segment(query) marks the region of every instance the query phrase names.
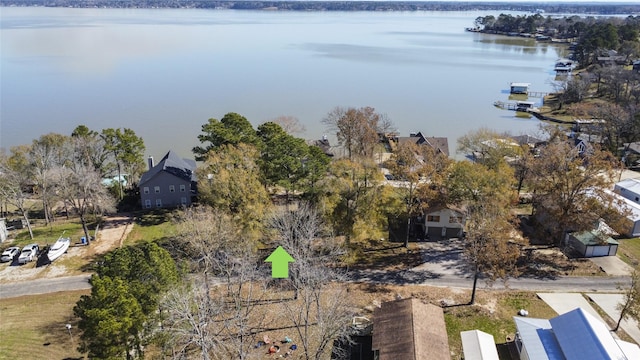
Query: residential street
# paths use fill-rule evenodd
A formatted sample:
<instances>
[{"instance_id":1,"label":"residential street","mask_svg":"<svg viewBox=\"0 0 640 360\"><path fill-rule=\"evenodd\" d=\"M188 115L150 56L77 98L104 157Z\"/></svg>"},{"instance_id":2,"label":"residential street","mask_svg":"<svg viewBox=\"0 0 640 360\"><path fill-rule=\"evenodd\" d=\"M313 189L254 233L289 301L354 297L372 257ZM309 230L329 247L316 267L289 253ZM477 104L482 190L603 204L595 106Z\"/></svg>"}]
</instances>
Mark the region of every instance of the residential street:
<instances>
[{"instance_id":1,"label":"residential street","mask_svg":"<svg viewBox=\"0 0 640 360\"><path fill-rule=\"evenodd\" d=\"M446 242L427 242L420 244L421 252L424 263L411 269L391 271L375 270L350 270L348 274L351 282L359 282L377 284L412 285L420 285L471 289L473 282L472 275L468 270L462 254L461 242L448 241ZM591 293L608 292L619 292L618 286L630 282L630 276L609 276L575 277L566 276L535 278L530 276L511 279L505 284L499 280L489 287L484 279L478 279L478 289L510 289L541 292L587 292ZM88 282L90 274L85 275L18 281L4 284L0 284L0 298L18 297L19 296L85 289L91 288Z\"/></svg>"},{"instance_id":2,"label":"residential street","mask_svg":"<svg viewBox=\"0 0 640 360\"><path fill-rule=\"evenodd\" d=\"M599 277L562 277L555 279L541 279L525 278L511 279L506 286L510 289L533 291L589 292L618 292L617 285L629 282L629 277L623 276L609 277L601 276ZM351 282L361 282L378 284L413 285L422 285L468 289L472 287L472 278L455 275L436 274L418 270L398 271L350 271ZM0 285L0 298L6 298L38 294L85 289L91 288L88 282L90 275L80 275L50 279L41 279L5 284ZM496 282L490 289L505 289L505 285L501 282ZM479 280L477 288L488 289L484 280Z\"/></svg>"},{"instance_id":3,"label":"residential street","mask_svg":"<svg viewBox=\"0 0 640 360\"><path fill-rule=\"evenodd\" d=\"M75 290L90 289L89 279L91 275L78 275L76 276L71 276L55 278L38 279L5 284L0 284L0 298L6 298L17 297L27 295L31 295Z\"/></svg>"}]
</instances>

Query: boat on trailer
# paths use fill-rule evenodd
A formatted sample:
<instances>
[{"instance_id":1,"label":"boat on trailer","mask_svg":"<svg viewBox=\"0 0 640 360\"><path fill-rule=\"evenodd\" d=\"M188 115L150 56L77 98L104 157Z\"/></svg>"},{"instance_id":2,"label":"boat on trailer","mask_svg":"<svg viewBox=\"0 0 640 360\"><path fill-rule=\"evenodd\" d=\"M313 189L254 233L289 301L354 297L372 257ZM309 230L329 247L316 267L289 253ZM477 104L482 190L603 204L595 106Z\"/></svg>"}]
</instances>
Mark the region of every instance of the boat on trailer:
<instances>
[{"instance_id":1,"label":"boat on trailer","mask_svg":"<svg viewBox=\"0 0 640 360\"><path fill-rule=\"evenodd\" d=\"M49 249L47 255L49 262L52 262L58 258L67 251L70 245L70 238L66 238L60 237Z\"/></svg>"}]
</instances>

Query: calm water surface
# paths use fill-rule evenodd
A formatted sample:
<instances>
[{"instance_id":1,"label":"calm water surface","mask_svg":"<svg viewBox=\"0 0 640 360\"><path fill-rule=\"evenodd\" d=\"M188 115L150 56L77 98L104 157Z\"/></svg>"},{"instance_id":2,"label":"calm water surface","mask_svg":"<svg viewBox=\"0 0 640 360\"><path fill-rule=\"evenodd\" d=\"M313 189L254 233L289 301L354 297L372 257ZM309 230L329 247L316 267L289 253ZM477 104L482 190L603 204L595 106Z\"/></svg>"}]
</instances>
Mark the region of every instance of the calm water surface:
<instances>
[{"instance_id":1,"label":"calm water surface","mask_svg":"<svg viewBox=\"0 0 640 360\"><path fill-rule=\"evenodd\" d=\"M456 139L468 131L482 127L519 134L536 134L538 120L515 117L515 113L493 108L492 102L508 100L508 82L529 82L533 91L553 91L553 62L564 54L565 48L526 39L467 33L463 29L472 25L474 18L490 12L274 12L215 10L17 8L0 8L0 148L26 143L48 132L69 133L80 123L97 130L109 127L130 127L145 139L148 155L161 156L170 148L189 158L203 124L211 117L220 118L227 112L237 112L245 116L255 125L282 115L296 116L306 126L305 138L320 138L326 131L320 120L335 106L371 106L390 117L402 135L418 130L429 136L447 136L454 154Z\"/></svg>"}]
</instances>

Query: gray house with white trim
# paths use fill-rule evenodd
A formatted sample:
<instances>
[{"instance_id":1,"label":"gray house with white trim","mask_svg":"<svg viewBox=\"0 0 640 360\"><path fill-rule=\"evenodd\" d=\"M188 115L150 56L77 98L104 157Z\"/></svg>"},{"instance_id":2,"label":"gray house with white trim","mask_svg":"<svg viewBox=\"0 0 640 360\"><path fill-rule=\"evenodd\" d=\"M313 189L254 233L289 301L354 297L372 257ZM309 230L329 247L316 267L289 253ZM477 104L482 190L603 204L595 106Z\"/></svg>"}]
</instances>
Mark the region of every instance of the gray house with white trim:
<instances>
[{"instance_id":1,"label":"gray house with white trim","mask_svg":"<svg viewBox=\"0 0 640 360\"><path fill-rule=\"evenodd\" d=\"M195 172L196 164L194 160L180 158L175 152L169 151L160 161L156 166L153 162L153 158L149 156L149 170L142 175L139 185L140 189L141 204L143 209L158 208L168 208L191 205L197 193L197 184Z\"/></svg>"}]
</instances>

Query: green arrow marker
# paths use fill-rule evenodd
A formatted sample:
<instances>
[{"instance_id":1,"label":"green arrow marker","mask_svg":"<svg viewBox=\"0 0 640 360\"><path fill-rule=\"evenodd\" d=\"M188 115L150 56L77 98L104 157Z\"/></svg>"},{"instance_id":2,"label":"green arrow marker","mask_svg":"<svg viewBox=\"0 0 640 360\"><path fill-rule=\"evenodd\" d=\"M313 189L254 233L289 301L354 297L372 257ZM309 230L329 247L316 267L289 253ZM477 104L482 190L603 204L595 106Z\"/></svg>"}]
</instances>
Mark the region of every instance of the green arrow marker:
<instances>
[{"instance_id":1,"label":"green arrow marker","mask_svg":"<svg viewBox=\"0 0 640 360\"><path fill-rule=\"evenodd\" d=\"M272 278L289 278L288 269L288 263L296 261L287 253L285 249L279 246L273 251L273 253L266 258L265 262L272 262Z\"/></svg>"}]
</instances>

